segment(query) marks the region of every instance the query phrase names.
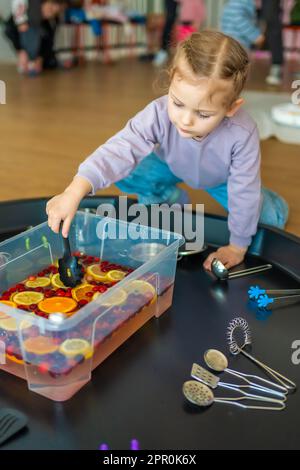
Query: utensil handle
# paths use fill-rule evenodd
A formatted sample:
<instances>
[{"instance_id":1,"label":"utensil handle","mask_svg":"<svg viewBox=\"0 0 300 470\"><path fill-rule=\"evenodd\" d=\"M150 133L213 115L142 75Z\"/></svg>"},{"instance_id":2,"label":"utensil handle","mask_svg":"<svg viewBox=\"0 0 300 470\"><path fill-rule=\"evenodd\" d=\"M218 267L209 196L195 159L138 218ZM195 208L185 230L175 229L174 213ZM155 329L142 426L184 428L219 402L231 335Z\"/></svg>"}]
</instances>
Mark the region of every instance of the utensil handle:
<instances>
[{"instance_id":1,"label":"utensil handle","mask_svg":"<svg viewBox=\"0 0 300 470\"><path fill-rule=\"evenodd\" d=\"M63 239L63 245L64 253L64 257L71 257L71 251L69 239L70 238L66 238L62 237Z\"/></svg>"},{"instance_id":2,"label":"utensil handle","mask_svg":"<svg viewBox=\"0 0 300 470\"><path fill-rule=\"evenodd\" d=\"M281 406L277 407L254 406L250 405L244 405L244 404L233 401L229 400L231 399L226 399L222 400L215 398L214 401L218 403L222 403L227 404L238 406L245 409L265 410L276 411L280 411L284 409L285 409L286 406L283 402Z\"/></svg>"},{"instance_id":3,"label":"utensil handle","mask_svg":"<svg viewBox=\"0 0 300 470\"><path fill-rule=\"evenodd\" d=\"M268 387L264 387L248 379L252 379L260 381L272 387L274 387L282 391L283 393L273 391L277 394L282 395L284 396L287 392L286 388L276 383L263 378L255 375L247 374L240 372L234 371L230 369L226 369L226 373L227 372L232 375L239 377L240 379L245 381L245 382L255 386L258 386L260 388L264 388L270 390L273 388L269 389Z\"/></svg>"},{"instance_id":4,"label":"utensil handle","mask_svg":"<svg viewBox=\"0 0 300 470\"><path fill-rule=\"evenodd\" d=\"M288 295L290 296L276 297L275 297L272 303L281 304L279 303L287 304L287 303L299 300L300 296L300 295Z\"/></svg>"},{"instance_id":5,"label":"utensil handle","mask_svg":"<svg viewBox=\"0 0 300 470\"><path fill-rule=\"evenodd\" d=\"M259 395L251 394L244 391L237 387L232 387L228 385L222 384L222 387L228 389L236 391L242 394L244 396L235 398L231 398L229 399L236 400L244 400L246 399L258 401L283 404L282 400L279 400L274 398L266 397Z\"/></svg>"},{"instance_id":6,"label":"utensil handle","mask_svg":"<svg viewBox=\"0 0 300 470\"><path fill-rule=\"evenodd\" d=\"M63 257L70 257L71 255L71 250L70 246L69 237L63 237L62 232L63 222L61 222L59 231L60 231L63 242Z\"/></svg>"},{"instance_id":7,"label":"utensil handle","mask_svg":"<svg viewBox=\"0 0 300 470\"><path fill-rule=\"evenodd\" d=\"M256 359L248 353L244 351L245 350L239 348L240 352L251 360L258 365L274 378L279 383L288 390L294 390L297 388L295 383L278 372L272 369L268 366L260 361Z\"/></svg>"},{"instance_id":8,"label":"utensil handle","mask_svg":"<svg viewBox=\"0 0 300 470\"><path fill-rule=\"evenodd\" d=\"M300 289L290 289L268 290L269 289L265 290L265 293L269 295L285 295L289 296L290 295L294 295L299 294L300 296Z\"/></svg>"},{"instance_id":9,"label":"utensil handle","mask_svg":"<svg viewBox=\"0 0 300 470\"><path fill-rule=\"evenodd\" d=\"M267 264L265 265L264 265L257 267L250 268L232 273L231 272L228 276L228 279L232 279L233 278L246 276L248 275L257 273L268 270L272 268L272 266L271 264Z\"/></svg>"}]
</instances>

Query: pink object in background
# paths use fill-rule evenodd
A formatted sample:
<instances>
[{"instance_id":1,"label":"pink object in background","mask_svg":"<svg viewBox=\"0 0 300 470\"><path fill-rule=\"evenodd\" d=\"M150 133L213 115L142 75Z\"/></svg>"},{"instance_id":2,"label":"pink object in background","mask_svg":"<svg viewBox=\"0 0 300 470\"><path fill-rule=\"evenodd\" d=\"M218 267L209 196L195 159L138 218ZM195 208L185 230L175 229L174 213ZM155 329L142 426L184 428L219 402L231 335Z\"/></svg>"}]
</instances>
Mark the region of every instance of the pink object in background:
<instances>
[{"instance_id":1,"label":"pink object in background","mask_svg":"<svg viewBox=\"0 0 300 470\"><path fill-rule=\"evenodd\" d=\"M176 36L177 42L180 42L184 40L192 34L192 33L197 31L197 30L194 26L190 25L178 25L176 28Z\"/></svg>"},{"instance_id":2,"label":"pink object in background","mask_svg":"<svg viewBox=\"0 0 300 470\"><path fill-rule=\"evenodd\" d=\"M197 31L204 22L206 18L206 9L205 4L203 0L178 0L178 3L180 3L179 22L184 23L191 22L196 31Z\"/></svg>"}]
</instances>

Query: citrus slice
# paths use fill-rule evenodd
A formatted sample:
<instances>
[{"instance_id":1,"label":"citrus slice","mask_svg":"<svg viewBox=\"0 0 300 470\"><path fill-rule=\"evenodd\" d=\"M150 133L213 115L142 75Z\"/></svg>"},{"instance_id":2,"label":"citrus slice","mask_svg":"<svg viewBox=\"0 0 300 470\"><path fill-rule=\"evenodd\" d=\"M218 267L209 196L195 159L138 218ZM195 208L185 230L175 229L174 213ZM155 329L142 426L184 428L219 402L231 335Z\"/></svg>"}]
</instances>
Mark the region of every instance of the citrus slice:
<instances>
[{"instance_id":1,"label":"citrus slice","mask_svg":"<svg viewBox=\"0 0 300 470\"><path fill-rule=\"evenodd\" d=\"M75 309L77 305L77 303L74 299L65 297L60 297L56 296L58 297L52 297L45 299L40 302L39 301L38 307L42 312L50 314L59 312L60 313L68 313Z\"/></svg>"},{"instance_id":2,"label":"citrus slice","mask_svg":"<svg viewBox=\"0 0 300 470\"><path fill-rule=\"evenodd\" d=\"M119 270L112 270L107 273L107 279L110 281L114 282L122 280L126 275L127 274L123 271Z\"/></svg>"},{"instance_id":3,"label":"citrus slice","mask_svg":"<svg viewBox=\"0 0 300 470\"><path fill-rule=\"evenodd\" d=\"M101 295L103 295L99 292L95 292L92 298L92 300L98 299L97 298Z\"/></svg>"},{"instance_id":4,"label":"citrus slice","mask_svg":"<svg viewBox=\"0 0 300 470\"><path fill-rule=\"evenodd\" d=\"M46 287L50 285L50 278L46 277L37 277L36 279L32 280L27 280L25 284L25 286L29 288Z\"/></svg>"},{"instance_id":5,"label":"citrus slice","mask_svg":"<svg viewBox=\"0 0 300 470\"><path fill-rule=\"evenodd\" d=\"M18 325L16 319L12 317L8 317L10 318L7 318L0 320L0 328L7 331L17 331L18 327ZM32 323L26 320L22 320L20 323L20 329L23 329L21 330L28 328L32 326Z\"/></svg>"},{"instance_id":6,"label":"citrus slice","mask_svg":"<svg viewBox=\"0 0 300 470\"><path fill-rule=\"evenodd\" d=\"M51 283L53 287L58 289L60 288L67 289L67 288L63 283L60 278L60 275L61 274L57 273L53 275L51 279Z\"/></svg>"},{"instance_id":7,"label":"citrus slice","mask_svg":"<svg viewBox=\"0 0 300 470\"><path fill-rule=\"evenodd\" d=\"M78 302L81 300L85 300L90 301L92 297L92 296L85 295L91 292L93 293L93 290L94 286L90 284L82 284L72 289L72 298Z\"/></svg>"},{"instance_id":8,"label":"citrus slice","mask_svg":"<svg viewBox=\"0 0 300 470\"><path fill-rule=\"evenodd\" d=\"M93 277L95 280L100 281L107 281L107 272L103 272L101 269L99 264L94 264L87 267L87 274Z\"/></svg>"},{"instance_id":9,"label":"citrus slice","mask_svg":"<svg viewBox=\"0 0 300 470\"><path fill-rule=\"evenodd\" d=\"M31 337L24 341L23 345L25 350L30 353L32 353L38 355L43 355L50 354L54 352L58 349L58 347L56 343L54 343L53 339L48 337L42 336L38 336L34 337Z\"/></svg>"},{"instance_id":10,"label":"citrus slice","mask_svg":"<svg viewBox=\"0 0 300 470\"><path fill-rule=\"evenodd\" d=\"M58 351L68 357L72 357L80 354L85 356L86 360L87 359L91 358L93 354L93 350L89 342L86 340L79 338L75 338L71 339L68 339L64 341L61 345Z\"/></svg>"},{"instance_id":11,"label":"citrus slice","mask_svg":"<svg viewBox=\"0 0 300 470\"><path fill-rule=\"evenodd\" d=\"M43 300L44 296L44 294L40 292L28 291L22 291L24 292L19 292L13 295L12 300L18 305L28 305L37 304Z\"/></svg>"},{"instance_id":12,"label":"citrus slice","mask_svg":"<svg viewBox=\"0 0 300 470\"><path fill-rule=\"evenodd\" d=\"M22 359L18 359L14 356L7 354L6 355L7 359L8 359L13 362L17 364L24 364L24 361Z\"/></svg>"},{"instance_id":13,"label":"citrus slice","mask_svg":"<svg viewBox=\"0 0 300 470\"><path fill-rule=\"evenodd\" d=\"M128 295L129 294L139 295L143 295L146 297L150 300L156 297L156 291L153 285L146 281L142 280L132 280L125 289Z\"/></svg>"},{"instance_id":14,"label":"citrus slice","mask_svg":"<svg viewBox=\"0 0 300 470\"><path fill-rule=\"evenodd\" d=\"M119 289L106 300L104 302L102 305L107 307L111 306L115 306L123 304L127 299L128 296L125 290L123 289Z\"/></svg>"},{"instance_id":15,"label":"citrus slice","mask_svg":"<svg viewBox=\"0 0 300 470\"><path fill-rule=\"evenodd\" d=\"M0 303L1 303L8 306L15 308L17 307L17 304L11 301L9 301L1 300ZM0 320L8 318L11 318L5 313L0 311Z\"/></svg>"}]
</instances>

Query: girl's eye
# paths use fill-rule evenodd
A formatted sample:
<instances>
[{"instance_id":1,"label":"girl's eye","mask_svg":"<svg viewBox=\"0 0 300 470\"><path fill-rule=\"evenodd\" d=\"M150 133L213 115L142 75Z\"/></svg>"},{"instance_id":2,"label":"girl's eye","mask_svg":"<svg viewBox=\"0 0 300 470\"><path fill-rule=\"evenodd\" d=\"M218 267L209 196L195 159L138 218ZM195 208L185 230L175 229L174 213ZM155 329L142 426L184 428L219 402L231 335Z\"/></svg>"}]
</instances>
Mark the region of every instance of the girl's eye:
<instances>
[{"instance_id":1,"label":"girl's eye","mask_svg":"<svg viewBox=\"0 0 300 470\"><path fill-rule=\"evenodd\" d=\"M176 107L183 107L183 105L174 101L173 102Z\"/></svg>"},{"instance_id":2,"label":"girl's eye","mask_svg":"<svg viewBox=\"0 0 300 470\"><path fill-rule=\"evenodd\" d=\"M210 115L206 115L201 113L198 113L198 117L200 117L202 119L207 119L211 117Z\"/></svg>"}]
</instances>

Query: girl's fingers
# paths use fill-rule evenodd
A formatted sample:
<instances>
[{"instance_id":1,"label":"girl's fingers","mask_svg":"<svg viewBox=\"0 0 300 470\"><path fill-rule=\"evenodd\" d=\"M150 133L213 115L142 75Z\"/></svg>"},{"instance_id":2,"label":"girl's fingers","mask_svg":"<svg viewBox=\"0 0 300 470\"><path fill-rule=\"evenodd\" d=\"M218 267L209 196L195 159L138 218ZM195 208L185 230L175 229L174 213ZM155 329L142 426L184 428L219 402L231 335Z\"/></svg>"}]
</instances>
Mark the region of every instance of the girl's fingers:
<instances>
[{"instance_id":1,"label":"girl's fingers","mask_svg":"<svg viewBox=\"0 0 300 470\"><path fill-rule=\"evenodd\" d=\"M213 253L212 253L208 256L203 264L203 267L207 270L211 271L211 265L213 260L216 256L216 252L215 252Z\"/></svg>"},{"instance_id":2,"label":"girl's fingers","mask_svg":"<svg viewBox=\"0 0 300 470\"><path fill-rule=\"evenodd\" d=\"M51 224L51 229L54 231L52 232L58 233L59 231L61 220L60 216L58 219L56 216L55 220L54 218Z\"/></svg>"},{"instance_id":3,"label":"girl's fingers","mask_svg":"<svg viewBox=\"0 0 300 470\"><path fill-rule=\"evenodd\" d=\"M67 217L64 222L63 225L62 230L62 234L64 238L65 236L65 239L68 235L72 219L71 217Z\"/></svg>"}]
</instances>

